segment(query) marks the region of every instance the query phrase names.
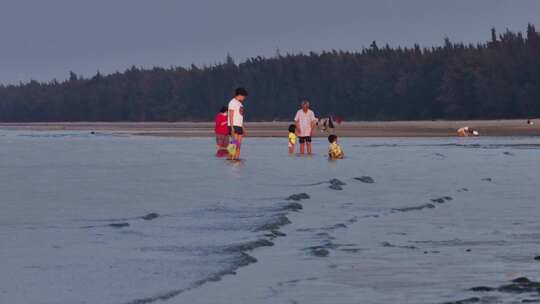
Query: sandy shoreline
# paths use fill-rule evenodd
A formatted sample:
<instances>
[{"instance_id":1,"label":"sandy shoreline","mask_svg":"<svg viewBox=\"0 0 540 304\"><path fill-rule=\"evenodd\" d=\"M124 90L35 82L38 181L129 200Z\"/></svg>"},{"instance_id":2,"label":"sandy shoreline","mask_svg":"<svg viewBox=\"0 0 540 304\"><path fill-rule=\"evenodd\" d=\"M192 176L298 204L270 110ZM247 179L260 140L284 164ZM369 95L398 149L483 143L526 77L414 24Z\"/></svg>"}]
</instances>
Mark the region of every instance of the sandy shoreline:
<instances>
[{"instance_id":1,"label":"sandy shoreline","mask_svg":"<svg viewBox=\"0 0 540 304\"><path fill-rule=\"evenodd\" d=\"M465 126L469 126L478 130L482 136L540 136L540 124L527 125L525 120L488 120L466 121L407 121L385 122L345 122L336 127L335 134L344 137L454 137L458 128ZM7 130L48 131L73 131L106 132L153 136L172 137L213 137L213 122L207 122L73 122L53 122L51 123L0 123L0 129ZM288 122L251 122L246 124L249 137L282 137L287 131ZM325 136L329 133L316 131L314 136Z\"/></svg>"}]
</instances>

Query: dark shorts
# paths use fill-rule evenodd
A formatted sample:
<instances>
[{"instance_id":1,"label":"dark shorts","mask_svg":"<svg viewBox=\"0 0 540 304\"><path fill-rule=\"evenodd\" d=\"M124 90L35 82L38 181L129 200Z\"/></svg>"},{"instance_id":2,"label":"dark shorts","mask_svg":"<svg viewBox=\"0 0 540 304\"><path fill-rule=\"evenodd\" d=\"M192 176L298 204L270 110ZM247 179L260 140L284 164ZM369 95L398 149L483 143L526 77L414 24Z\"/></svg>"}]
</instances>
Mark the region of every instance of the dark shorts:
<instances>
[{"instance_id":1,"label":"dark shorts","mask_svg":"<svg viewBox=\"0 0 540 304\"><path fill-rule=\"evenodd\" d=\"M306 136L304 137L299 137L299 142L302 144L308 142L306 143L311 143L312 141L311 136Z\"/></svg>"},{"instance_id":2,"label":"dark shorts","mask_svg":"<svg viewBox=\"0 0 540 304\"><path fill-rule=\"evenodd\" d=\"M219 147L226 148L229 144L229 137L228 135L220 134L216 134L216 143Z\"/></svg>"},{"instance_id":3,"label":"dark shorts","mask_svg":"<svg viewBox=\"0 0 540 304\"><path fill-rule=\"evenodd\" d=\"M243 127L234 126L234 130L236 134L241 135L243 135L244 134ZM232 131L230 126L229 129L229 134L232 135Z\"/></svg>"}]
</instances>

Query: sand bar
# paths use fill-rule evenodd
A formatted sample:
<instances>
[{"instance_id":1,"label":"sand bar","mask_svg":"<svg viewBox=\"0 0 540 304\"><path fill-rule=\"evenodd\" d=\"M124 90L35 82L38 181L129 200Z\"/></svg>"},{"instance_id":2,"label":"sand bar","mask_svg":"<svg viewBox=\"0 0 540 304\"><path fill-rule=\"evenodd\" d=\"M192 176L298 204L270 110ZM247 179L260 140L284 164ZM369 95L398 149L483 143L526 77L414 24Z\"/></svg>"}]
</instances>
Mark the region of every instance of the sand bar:
<instances>
[{"instance_id":1,"label":"sand bar","mask_svg":"<svg viewBox=\"0 0 540 304\"><path fill-rule=\"evenodd\" d=\"M465 121L405 121L383 122L345 122L337 126L334 133L343 137L451 137L456 136L456 129L465 126L469 126L479 131L482 136L540 136L540 121L533 125L528 125L524 119L519 120L487 120ZM7 130L46 131L78 131L123 133L138 135L173 137L208 137L213 136L213 122L49 122L47 123L0 123L0 129ZM288 122L247 122L246 126L250 137L277 137L286 136ZM313 136L325 136L329 133L317 130Z\"/></svg>"}]
</instances>

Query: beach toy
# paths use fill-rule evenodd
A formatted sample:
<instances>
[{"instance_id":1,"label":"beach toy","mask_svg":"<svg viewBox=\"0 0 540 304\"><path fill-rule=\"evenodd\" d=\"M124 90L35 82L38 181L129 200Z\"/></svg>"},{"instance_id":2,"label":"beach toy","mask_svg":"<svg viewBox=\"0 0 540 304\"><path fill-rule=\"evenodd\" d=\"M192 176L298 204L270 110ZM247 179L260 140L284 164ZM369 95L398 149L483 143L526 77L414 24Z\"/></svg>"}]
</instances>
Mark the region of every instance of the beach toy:
<instances>
[{"instance_id":1,"label":"beach toy","mask_svg":"<svg viewBox=\"0 0 540 304\"><path fill-rule=\"evenodd\" d=\"M227 151L228 149L229 156L234 156L236 152L237 148L237 146L238 142L236 140L232 140L228 146L227 147Z\"/></svg>"}]
</instances>

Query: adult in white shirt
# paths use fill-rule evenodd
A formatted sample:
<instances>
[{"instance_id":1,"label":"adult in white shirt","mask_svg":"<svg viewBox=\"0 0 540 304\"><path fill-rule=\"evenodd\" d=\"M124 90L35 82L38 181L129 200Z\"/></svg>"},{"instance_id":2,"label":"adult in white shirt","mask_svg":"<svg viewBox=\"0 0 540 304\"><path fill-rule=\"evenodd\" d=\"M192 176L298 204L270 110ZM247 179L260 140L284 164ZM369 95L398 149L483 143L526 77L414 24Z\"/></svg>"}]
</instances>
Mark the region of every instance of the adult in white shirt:
<instances>
[{"instance_id":1,"label":"adult in white shirt","mask_svg":"<svg viewBox=\"0 0 540 304\"><path fill-rule=\"evenodd\" d=\"M235 91L235 95L233 99L229 102L228 107L228 122L229 132L232 138L237 141L237 146L236 151L234 155L230 157L234 160L239 159L241 150L241 146L242 140L246 133L243 121L244 115L244 108L243 103L249 94L245 88L237 88Z\"/></svg>"},{"instance_id":2,"label":"adult in white shirt","mask_svg":"<svg viewBox=\"0 0 540 304\"><path fill-rule=\"evenodd\" d=\"M302 109L298 110L294 119L295 121L297 133L299 137L300 147L300 154L304 154L305 150L305 145L307 145L307 153L310 154L312 153L312 148L311 144L313 132L315 126L317 122L314 112L310 108L310 104L308 100L304 100L302 103Z\"/></svg>"}]
</instances>

